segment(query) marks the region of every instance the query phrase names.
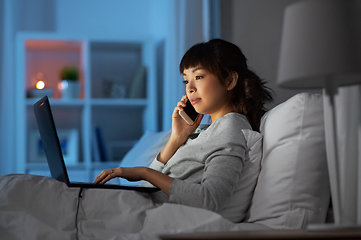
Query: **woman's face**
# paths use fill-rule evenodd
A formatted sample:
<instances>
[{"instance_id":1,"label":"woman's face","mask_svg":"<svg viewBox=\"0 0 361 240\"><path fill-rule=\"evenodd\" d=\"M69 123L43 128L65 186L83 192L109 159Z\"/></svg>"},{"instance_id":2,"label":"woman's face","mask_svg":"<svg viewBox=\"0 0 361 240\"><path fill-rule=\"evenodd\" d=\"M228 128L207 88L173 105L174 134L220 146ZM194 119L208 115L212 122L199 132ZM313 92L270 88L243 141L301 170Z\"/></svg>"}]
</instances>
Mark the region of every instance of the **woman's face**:
<instances>
[{"instance_id":1,"label":"woman's face","mask_svg":"<svg viewBox=\"0 0 361 240\"><path fill-rule=\"evenodd\" d=\"M228 84L223 84L216 75L214 75L206 69L201 66L197 66L199 67L189 68L184 70L183 73L184 82L186 85L186 91L188 99L189 99L197 112L204 114L208 114L212 117L212 122L230 112L232 112L232 108L230 102L230 98L228 88Z\"/></svg>"}]
</instances>

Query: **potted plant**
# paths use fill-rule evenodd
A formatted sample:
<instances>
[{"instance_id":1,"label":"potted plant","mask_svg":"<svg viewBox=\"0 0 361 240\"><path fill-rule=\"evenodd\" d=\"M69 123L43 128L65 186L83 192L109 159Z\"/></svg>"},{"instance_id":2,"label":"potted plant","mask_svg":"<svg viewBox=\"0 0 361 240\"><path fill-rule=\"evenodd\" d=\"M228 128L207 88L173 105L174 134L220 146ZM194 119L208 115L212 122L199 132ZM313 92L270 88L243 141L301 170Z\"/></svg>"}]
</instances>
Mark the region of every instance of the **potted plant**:
<instances>
[{"instance_id":1,"label":"potted plant","mask_svg":"<svg viewBox=\"0 0 361 240\"><path fill-rule=\"evenodd\" d=\"M61 69L60 73L61 87L62 98L64 99L68 99L79 98L80 92L80 88L79 75L78 68L75 66L65 66L65 67Z\"/></svg>"}]
</instances>

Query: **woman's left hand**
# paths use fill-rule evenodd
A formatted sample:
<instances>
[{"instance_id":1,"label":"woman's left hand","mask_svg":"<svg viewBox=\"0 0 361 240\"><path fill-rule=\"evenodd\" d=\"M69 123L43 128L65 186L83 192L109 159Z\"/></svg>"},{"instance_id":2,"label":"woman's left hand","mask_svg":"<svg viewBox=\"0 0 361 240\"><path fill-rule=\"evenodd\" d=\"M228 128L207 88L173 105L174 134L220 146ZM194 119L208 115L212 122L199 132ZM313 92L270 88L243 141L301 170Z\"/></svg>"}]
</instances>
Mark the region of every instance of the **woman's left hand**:
<instances>
[{"instance_id":1,"label":"woman's left hand","mask_svg":"<svg viewBox=\"0 0 361 240\"><path fill-rule=\"evenodd\" d=\"M171 185L174 179L162 173L152 169L145 167L134 167L128 168L118 167L118 168L103 170L97 177L94 182L96 184L103 184L113 178L117 177L121 177L126 179L129 181L134 181L145 180L158 187L169 197L169 190Z\"/></svg>"},{"instance_id":2,"label":"woman's left hand","mask_svg":"<svg viewBox=\"0 0 361 240\"><path fill-rule=\"evenodd\" d=\"M94 182L96 184L103 184L116 177L119 177L127 179L129 181L136 181L143 180L142 175L143 170L144 172L144 167L138 167L128 168L118 167L118 168L103 170L96 178Z\"/></svg>"}]
</instances>

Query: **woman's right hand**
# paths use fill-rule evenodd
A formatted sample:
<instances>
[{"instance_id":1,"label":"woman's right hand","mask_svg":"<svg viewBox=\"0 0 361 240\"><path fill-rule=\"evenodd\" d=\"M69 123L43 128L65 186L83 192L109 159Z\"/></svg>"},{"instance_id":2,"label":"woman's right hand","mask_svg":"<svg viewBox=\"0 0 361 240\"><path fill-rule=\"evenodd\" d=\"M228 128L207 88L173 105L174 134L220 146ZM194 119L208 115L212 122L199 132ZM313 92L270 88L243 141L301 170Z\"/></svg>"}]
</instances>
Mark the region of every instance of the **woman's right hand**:
<instances>
[{"instance_id":1,"label":"woman's right hand","mask_svg":"<svg viewBox=\"0 0 361 240\"><path fill-rule=\"evenodd\" d=\"M158 161L159 161L165 164L174 154L178 149L187 139L189 135L193 133L200 124L204 114L199 114L194 124L189 126L184 119L179 115L179 111L183 111L183 109L186 105L186 100L188 99L186 95L184 95L181 100L177 104L177 105L174 109L172 116L172 130L171 135L169 140L163 149L158 156Z\"/></svg>"},{"instance_id":2,"label":"woman's right hand","mask_svg":"<svg viewBox=\"0 0 361 240\"><path fill-rule=\"evenodd\" d=\"M172 116L172 132L171 137L173 137L183 144L186 140L190 134L192 134L197 128L199 126L203 116L202 114L199 114L194 124L192 125L188 125L184 119L180 116L179 111L183 111L183 109L186 105L186 102L188 99L187 95L184 95L181 100L177 103L177 105L174 109Z\"/></svg>"}]
</instances>

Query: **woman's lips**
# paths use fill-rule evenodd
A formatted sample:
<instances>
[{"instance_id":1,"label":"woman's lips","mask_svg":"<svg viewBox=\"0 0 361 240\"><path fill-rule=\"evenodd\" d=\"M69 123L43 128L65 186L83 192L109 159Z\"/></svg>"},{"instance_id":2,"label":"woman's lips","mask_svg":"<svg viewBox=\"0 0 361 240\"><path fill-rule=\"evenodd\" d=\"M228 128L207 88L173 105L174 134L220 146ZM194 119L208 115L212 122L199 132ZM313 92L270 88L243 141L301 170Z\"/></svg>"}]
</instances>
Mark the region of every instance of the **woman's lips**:
<instances>
[{"instance_id":1,"label":"woman's lips","mask_svg":"<svg viewBox=\"0 0 361 240\"><path fill-rule=\"evenodd\" d=\"M202 99L198 98L196 99L190 99L191 104L193 105L200 101Z\"/></svg>"}]
</instances>

